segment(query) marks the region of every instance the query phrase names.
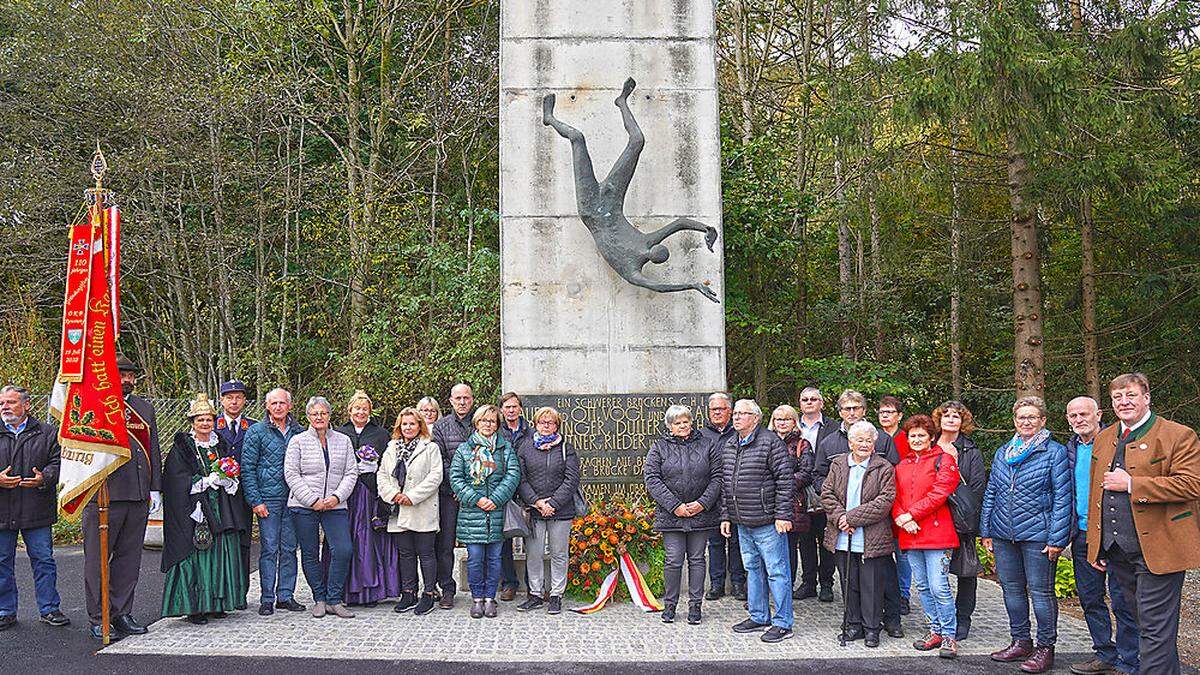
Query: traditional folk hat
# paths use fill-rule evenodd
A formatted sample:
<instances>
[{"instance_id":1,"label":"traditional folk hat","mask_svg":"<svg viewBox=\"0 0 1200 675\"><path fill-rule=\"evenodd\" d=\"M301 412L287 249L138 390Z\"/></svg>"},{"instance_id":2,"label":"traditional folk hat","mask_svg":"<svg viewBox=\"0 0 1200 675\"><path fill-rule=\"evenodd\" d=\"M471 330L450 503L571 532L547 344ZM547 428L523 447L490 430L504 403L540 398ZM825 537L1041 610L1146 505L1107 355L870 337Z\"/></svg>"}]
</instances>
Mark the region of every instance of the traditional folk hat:
<instances>
[{"instance_id":1,"label":"traditional folk hat","mask_svg":"<svg viewBox=\"0 0 1200 675\"><path fill-rule=\"evenodd\" d=\"M217 411L207 396L200 392L193 401L191 401L187 415L189 419L204 415L209 415L215 418L217 415Z\"/></svg>"},{"instance_id":2,"label":"traditional folk hat","mask_svg":"<svg viewBox=\"0 0 1200 675\"><path fill-rule=\"evenodd\" d=\"M116 364L119 372L130 372L139 373L143 371L137 364L123 354L117 356Z\"/></svg>"}]
</instances>

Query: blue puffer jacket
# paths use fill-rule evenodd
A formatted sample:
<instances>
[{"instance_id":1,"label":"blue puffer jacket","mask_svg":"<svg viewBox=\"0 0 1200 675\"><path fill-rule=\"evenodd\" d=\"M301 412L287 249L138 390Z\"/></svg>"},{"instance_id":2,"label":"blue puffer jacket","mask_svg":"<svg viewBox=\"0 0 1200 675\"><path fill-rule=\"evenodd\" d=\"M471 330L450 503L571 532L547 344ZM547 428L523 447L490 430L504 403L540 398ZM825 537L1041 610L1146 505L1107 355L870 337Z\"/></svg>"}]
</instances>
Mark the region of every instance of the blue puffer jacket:
<instances>
[{"instance_id":1,"label":"blue puffer jacket","mask_svg":"<svg viewBox=\"0 0 1200 675\"><path fill-rule=\"evenodd\" d=\"M1072 496L1072 477L1065 446L1051 439L1047 439L1018 464L1011 465L1003 459L1009 443L997 450L984 496L980 521L980 536L1019 542L1035 542L1057 547L1066 547L1069 542L1073 515Z\"/></svg>"},{"instance_id":2,"label":"blue puffer jacket","mask_svg":"<svg viewBox=\"0 0 1200 675\"><path fill-rule=\"evenodd\" d=\"M284 462L288 444L292 437L305 431L290 415L287 421L287 434L281 433L268 417L255 423L246 431L242 447L241 471L242 485L246 500L253 508L267 501L285 501L289 495L289 489L284 478Z\"/></svg>"}]
</instances>

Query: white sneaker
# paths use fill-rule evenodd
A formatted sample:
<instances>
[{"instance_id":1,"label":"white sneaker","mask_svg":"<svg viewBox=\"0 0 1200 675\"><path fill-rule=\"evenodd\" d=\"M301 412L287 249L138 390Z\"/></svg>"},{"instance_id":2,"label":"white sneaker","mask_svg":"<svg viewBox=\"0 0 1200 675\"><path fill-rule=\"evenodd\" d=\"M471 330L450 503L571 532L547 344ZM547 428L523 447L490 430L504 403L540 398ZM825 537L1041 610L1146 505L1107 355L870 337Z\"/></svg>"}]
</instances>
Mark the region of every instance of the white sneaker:
<instances>
[{"instance_id":1,"label":"white sneaker","mask_svg":"<svg viewBox=\"0 0 1200 675\"><path fill-rule=\"evenodd\" d=\"M313 618L321 618L325 616L327 612L327 606L324 601L320 601L315 603L312 609L312 614Z\"/></svg>"}]
</instances>

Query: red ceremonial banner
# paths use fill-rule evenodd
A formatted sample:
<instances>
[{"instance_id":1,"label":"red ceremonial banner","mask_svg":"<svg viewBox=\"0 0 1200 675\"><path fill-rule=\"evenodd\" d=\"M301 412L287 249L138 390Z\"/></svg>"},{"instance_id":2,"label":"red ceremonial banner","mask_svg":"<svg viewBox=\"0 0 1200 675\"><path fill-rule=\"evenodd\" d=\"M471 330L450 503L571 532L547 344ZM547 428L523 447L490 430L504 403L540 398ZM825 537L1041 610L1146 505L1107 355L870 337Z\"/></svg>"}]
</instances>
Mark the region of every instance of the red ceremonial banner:
<instances>
[{"instance_id":1,"label":"red ceremonial banner","mask_svg":"<svg viewBox=\"0 0 1200 675\"><path fill-rule=\"evenodd\" d=\"M61 403L59 436L62 452L60 507L70 517L88 501L104 479L130 458L125 405L116 358L112 295L106 278L108 271L104 252L110 243L93 239L89 258L83 348L82 379L67 385ZM106 211L93 209L96 237L104 237L108 233ZM72 239L73 250L77 240Z\"/></svg>"},{"instance_id":2,"label":"red ceremonial banner","mask_svg":"<svg viewBox=\"0 0 1200 675\"><path fill-rule=\"evenodd\" d=\"M84 338L87 314L89 282L91 278L92 246L99 234L97 214L89 210L90 215L71 227L66 278L62 333L60 349L60 371L59 380L63 382L79 382L83 379L84 359Z\"/></svg>"}]
</instances>

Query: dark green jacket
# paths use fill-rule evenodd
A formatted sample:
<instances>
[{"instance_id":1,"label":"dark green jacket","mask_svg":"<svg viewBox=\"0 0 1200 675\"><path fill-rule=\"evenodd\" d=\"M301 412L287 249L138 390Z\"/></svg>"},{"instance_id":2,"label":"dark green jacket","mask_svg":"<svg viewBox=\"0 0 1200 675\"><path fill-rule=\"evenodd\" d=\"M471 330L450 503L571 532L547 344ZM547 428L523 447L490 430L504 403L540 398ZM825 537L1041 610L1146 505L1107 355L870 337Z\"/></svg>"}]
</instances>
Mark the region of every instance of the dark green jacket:
<instances>
[{"instance_id":1,"label":"dark green jacket","mask_svg":"<svg viewBox=\"0 0 1200 675\"><path fill-rule=\"evenodd\" d=\"M474 485L468 469L476 448L470 438L462 443L454 453L449 474L452 492L459 500L456 539L463 544L483 544L503 541L504 512L506 503L514 496L521 478L519 461L515 452L502 434L497 433L495 453L496 468L481 485ZM491 499L498 507L487 513L477 506L477 502L484 497Z\"/></svg>"}]
</instances>

